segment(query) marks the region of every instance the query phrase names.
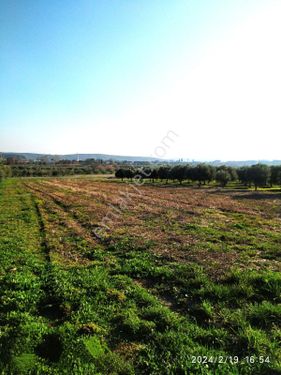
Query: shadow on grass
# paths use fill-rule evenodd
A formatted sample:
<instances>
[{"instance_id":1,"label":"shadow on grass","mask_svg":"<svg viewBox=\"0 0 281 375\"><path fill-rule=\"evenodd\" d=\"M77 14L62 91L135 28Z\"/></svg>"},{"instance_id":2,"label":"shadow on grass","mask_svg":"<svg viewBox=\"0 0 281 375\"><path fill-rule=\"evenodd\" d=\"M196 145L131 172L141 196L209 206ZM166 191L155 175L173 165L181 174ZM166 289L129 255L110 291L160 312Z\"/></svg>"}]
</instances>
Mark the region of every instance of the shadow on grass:
<instances>
[{"instance_id":1,"label":"shadow on grass","mask_svg":"<svg viewBox=\"0 0 281 375\"><path fill-rule=\"evenodd\" d=\"M209 189L208 194L215 194L230 195L233 199L242 200L263 200L268 199L270 200L281 199L281 190L256 190L258 191L249 190L245 188L244 189L240 188L230 188L232 189L226 188L218 188L216 189L210 190Z\"/></svg>"},{"instance_id":2,"label":"shadow on grass","mask_svg":"<svg viewBox=\"0 0 281 375\"><path fill-rule=\"evenodd\" d=\"M260 192L256 191L258 192L254 192L246 194L233 195L234 200L235 199L239 199L260 200L270 199L269 200L281 199L281 194L279 191L278 193L274 192L269 192L271 191L265 192Z\"/></svg>"}]
</instances>

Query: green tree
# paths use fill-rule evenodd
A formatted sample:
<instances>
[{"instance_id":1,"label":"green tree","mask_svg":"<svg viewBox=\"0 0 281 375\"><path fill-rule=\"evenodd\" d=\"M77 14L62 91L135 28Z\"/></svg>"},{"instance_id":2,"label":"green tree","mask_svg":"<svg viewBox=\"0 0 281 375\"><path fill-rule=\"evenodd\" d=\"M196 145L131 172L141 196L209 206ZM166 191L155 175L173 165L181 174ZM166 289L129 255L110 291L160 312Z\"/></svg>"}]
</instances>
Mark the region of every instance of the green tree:
<instances>
[{"instance_id":1,"label":"green tree","mask_svg":"<svg viewBox=\"0 0 281 375\"><path fill-rule=\"evenodd\" d=\"M210 166L206 164L200 164L193 168L193 180L198 181L200 187L203 182L204 186L208 180L208 182L212 181L213 177L213 168Z\"/></svg>"},{"instance_id":2,"label":"green tree","mask_svg":"<svg viewBox=\"0 0 281 375\"><path fill-rule=\"evenodd\" d=\"M281 185L281 165L271 166L271 173L270 182L271 186L276 185Z\"/></svg>"},{"instance_id":3,"label":"green tree","mask_svg":"<svg viewBox=\"0 0 281 375\"><path fill-rule=\"evenodd\" d=\"M250 167L249 171L249 175L250 181L254 184L255 188L256 191L258 187L266 186L268 183L270 179L270 168L266 165L261 164L257 164Z\"/></svg>"},{"instance_id":4,"label":"green tree","mask_svg":"<svg viewBox=\"0 0 281 375\"><path fill-rule=\"evenodd\" d=\"M238 178L241 183L242 184L246 186L251 186L251 182L249 170L251 169L248 167L242 167L238 169L237 168L237 172Z\"/></svg>"},{"instance_id":5,"label":"green tree","mask_svg":"<svg viewBox=\"0 0 281 375\"><path fill-rule=\"evenodd\" d=\"M231 179L231 175L230 174L227 170L221 169L216 172L215 178L218 183L223 187L225 187Z\"/></svg>"},{"instance_id":6,"label":"green tree","mask_svg":"<svg viewBox=\"0 0 281 375\"><path fill-rule=\"evenodd\" d=\"M169 177L170 173L170 168L165 166L161 166L158 170L158 177L162 182L165 178L166 179L166 183L167 183L170 176Z\"/></svg>"},{"instance_id":7,"label":"green tree","mask_svg":"<svg viewBox=\"0 0 281 375\"><path fill-rule=\"evenodd\" d=\"M186 167L183 165L176 165L171 169L170 176L172 180L178 180L182 185L182 181L186 179Z\"/></svg>"},{"instance_id":8,"label":"green tree","mask_svg":"<svg viewBox=\"0 0 281 375\"><path fill-rule=\"evenodd\" d=\"M121 178L122 180L122 182L124 178L126 173L125 174L125 170L123 168L119 168L121 169L116 170L115 175L116 178Z\"/></svg>"}]
</instances>

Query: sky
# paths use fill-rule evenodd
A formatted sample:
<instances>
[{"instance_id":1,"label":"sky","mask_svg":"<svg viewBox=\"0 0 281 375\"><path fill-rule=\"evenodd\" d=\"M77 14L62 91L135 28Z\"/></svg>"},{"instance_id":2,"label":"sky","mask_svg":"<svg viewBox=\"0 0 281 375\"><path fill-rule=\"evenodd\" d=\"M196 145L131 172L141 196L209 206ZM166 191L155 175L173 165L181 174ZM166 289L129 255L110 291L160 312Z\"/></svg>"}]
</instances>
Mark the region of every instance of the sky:
<instances>
[{"instance_id":1,"label":"sky","mask_svg":"<svg viewBox=\"0 0 281 375\"><path fill-rule=\"evenodd\" d=\"M281 133L281 1L277 0L81 0L44 1L31 0L0 1L0 152L33 152L59 154L82 153L99 153L120 155L156 156L188 160L246 160L281 159L280 137Z\"/></svg>"}]
</instances>

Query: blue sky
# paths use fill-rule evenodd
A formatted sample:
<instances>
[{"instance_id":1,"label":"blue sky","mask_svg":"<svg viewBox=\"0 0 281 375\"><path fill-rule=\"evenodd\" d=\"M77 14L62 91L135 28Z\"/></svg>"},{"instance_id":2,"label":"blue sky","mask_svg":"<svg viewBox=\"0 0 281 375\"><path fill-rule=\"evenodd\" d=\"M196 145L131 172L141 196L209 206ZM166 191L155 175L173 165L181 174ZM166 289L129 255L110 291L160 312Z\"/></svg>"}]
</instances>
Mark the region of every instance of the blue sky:
<instances>
[{"instance_id":1,"label":"blue sky","mask_svg":"<svg viewBox=\"0 0 281 375\"><path fill-rule=\"evenodd\" d=\"M280 39L281 3L276 0L166 0L106 1L72 0L64 1L10 0L0 3L0 89L0 151L56 153L102 153L134 155L153 155L167 132L172 131L178 135L175 141L168 146L165 157L199 159L281 159L280 149L278 141L281 118L280 109L281 66Z\"/></svg>"}]
</instances>

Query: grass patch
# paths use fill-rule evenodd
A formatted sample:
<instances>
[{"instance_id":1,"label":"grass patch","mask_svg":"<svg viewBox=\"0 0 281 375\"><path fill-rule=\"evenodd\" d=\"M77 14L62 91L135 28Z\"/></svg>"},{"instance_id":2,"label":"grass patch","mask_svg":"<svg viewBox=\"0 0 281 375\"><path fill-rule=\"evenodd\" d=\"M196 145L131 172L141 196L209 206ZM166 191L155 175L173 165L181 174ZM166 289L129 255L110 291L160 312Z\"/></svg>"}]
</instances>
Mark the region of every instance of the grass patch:
<instances>
[{"instance_id":1,"label":"grass patch","mask_svg":"<svg viewBox=\"0 0 281 375\"><path fill-rule=\"evenodd\" d=\"M0 373L5 374L212 374L277 374L280 370L281 312L280 308L281 277L276 268L280 235L277 219L268 203L256 213L246 199L242 206L229 198L221 200L221 196L209 197L207 190L178 189L145 187L148 197L136 202L115 222L106 242L97 242L92 232L107 208L100 191L108 192L109 201L116 198L117 191L123 184L89 180L85 178L29 182L13 179L0 183L0 356ZM236 355L240 357L270 358L270 362L207 363L192 362L192 356L227 357ZM184 200L186 194L190 194L188 205Z\"/></svg>"}]
</instances>

